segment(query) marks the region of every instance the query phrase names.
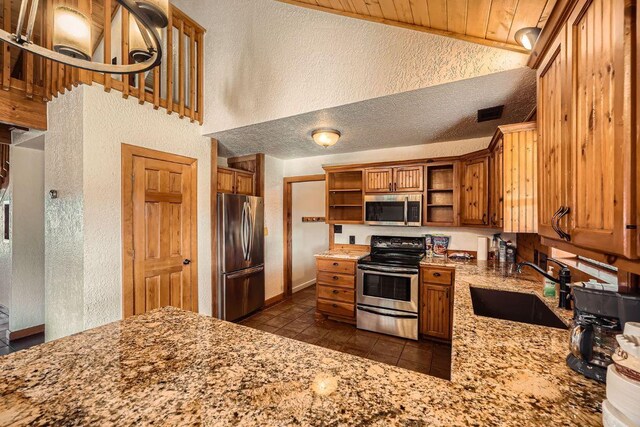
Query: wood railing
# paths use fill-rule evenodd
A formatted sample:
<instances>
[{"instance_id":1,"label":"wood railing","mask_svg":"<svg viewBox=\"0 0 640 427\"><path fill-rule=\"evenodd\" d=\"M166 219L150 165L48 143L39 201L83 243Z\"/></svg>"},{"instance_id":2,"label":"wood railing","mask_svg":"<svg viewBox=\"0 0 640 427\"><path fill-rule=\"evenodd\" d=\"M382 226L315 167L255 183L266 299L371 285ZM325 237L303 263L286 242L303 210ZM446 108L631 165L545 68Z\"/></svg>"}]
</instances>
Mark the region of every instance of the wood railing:
<instances>
[{"instance_id":1,"label":"wood railing","mask_svg":"<svg viewBox=\"0 0 640 427\"><path fill-rule=\"evenodd\" d=\"M130 96L136 97L140 104L150 103L156 108L165 108L169 114L176 113L181 118L185 117L202 124L204 117L203 100L204 29L176 7L170 6L169 26L160 33L163 42L163 60L161 65L148 72L132 76L108 75L79 69L50 61L4 43L2 47L0 86L5 90L20 94L32 101L44 103L80 84L90 84L94 82L104 85L105 91L119 90L126 99ZM130 14L114 0L41 0L35 24L34 42L48 48L52 47L53 8L60 4L72 5L92 18L93 57L95 61L124 64L130 62L129 31ZM6 30L14 33L20 0L0 0L2 7L2 26ZM12 122L0 116L0 121ZM44 121L46 128L46 111ZM23 126L29 124L15 123Z\"/></svg>"}]
</instances>

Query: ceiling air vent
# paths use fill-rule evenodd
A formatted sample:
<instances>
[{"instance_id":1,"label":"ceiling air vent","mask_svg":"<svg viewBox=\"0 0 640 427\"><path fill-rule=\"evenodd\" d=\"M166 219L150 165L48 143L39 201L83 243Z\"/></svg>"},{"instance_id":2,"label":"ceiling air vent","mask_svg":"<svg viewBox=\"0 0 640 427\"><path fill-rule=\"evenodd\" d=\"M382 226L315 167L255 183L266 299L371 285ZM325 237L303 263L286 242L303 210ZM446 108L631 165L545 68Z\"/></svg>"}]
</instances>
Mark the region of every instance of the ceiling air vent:
<instances>
[{"instance_id":1,"label":"ceiling air vent","mask_svg":"<svg viewBox=\"0 0 640 427\"><path fill-rule=\"evenodd\" d=\"M496 120L501 118L504 110L504 105L499 105L501 106L497 106L478 110L477 115L477 122L479 123L487 121Z\"/></svg>"}]
</instances>

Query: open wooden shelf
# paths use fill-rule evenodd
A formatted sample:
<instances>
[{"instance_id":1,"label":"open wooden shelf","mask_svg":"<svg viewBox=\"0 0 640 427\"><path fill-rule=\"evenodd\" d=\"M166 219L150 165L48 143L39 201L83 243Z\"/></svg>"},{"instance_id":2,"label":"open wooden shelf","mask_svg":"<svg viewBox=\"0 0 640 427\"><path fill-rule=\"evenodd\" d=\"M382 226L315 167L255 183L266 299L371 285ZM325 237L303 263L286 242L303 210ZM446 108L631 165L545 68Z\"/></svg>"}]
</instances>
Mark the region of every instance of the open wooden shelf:
<instances>
[{"instance_id":1,"label":"open wooden shelf","mask_svg":"<svg viewBox=\"0 0 640 427\"><path fill-rule=\"evenodd\" d=\"M453 225L456 219L455 206L455 199L456 195L455 186L455 167L454 163L441 163L426 166L426 183L427 195L426 193L425 222L429 224Z\"/></svg>"},{"instance_id":2,"label":"open wooden shelf","mask_svg":"<svg viewBox=\"0 0 640 427\"><path fill-rule=\"evenodd\" d=\"M361 223L363 220L364 205L363 196L363 172L360 170L352 171L332 172L328 174L328 182L327 219L329 223Z\"/></svg>"}]
</instances>

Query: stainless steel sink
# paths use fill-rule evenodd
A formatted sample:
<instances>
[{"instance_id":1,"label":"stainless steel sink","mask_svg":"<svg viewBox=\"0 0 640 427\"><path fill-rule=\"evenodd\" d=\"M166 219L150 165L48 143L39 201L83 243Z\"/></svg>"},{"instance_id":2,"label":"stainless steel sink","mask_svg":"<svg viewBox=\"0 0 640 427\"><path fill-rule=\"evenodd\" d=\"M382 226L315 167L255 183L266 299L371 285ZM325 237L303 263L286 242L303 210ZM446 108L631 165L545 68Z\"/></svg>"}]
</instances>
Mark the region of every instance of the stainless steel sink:
<instances>
[{"instance_id":1,"label":"stainless steel sink","mask_svg":"<svg viewBox=\"0 0 640 427\"><path fill-rule=\"evenodd\" d=\"M564 330L568 329L564 322L538 297L532 294L471 287L470 290L474 314L482 316L550 327Z\"/></svg>"}]
</instances>

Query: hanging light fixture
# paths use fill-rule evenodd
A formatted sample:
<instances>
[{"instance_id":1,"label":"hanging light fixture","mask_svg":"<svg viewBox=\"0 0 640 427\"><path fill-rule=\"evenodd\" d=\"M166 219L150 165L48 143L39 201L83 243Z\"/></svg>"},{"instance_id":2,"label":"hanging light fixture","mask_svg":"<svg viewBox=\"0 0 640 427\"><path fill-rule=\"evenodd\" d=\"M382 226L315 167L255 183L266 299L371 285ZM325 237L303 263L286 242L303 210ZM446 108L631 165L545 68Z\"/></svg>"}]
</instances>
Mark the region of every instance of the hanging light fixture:
<instances>
[{"instance_id":1,"label":"hanging light fixture","mask_svg":"<svg viewBox=\"0 0 640 427\"><path fill-rule=\"evenodd\" d=\"M50 60L83 69L109 74L134 74L150 70L160 64L162 57L162 51L158 29L168 26L168 0L117 0L131 15L131 21L136 23L138 31L134 34L135 42L134 48L131 52L135 63L115 65L91 61L91 23L89 18L74 8L67 6L58 6L54 12L53 49L48 49L33 43L32 38L39 0L21 0L16 30L13 34L0 28L0 40L19 48ZM25 33L23 30L28 8L29 12Z\"/></svg>"},{"instance_id":2,"label":"hanging light fixture","mask_svg":"<svg viewBox=\"0 0 640 427\"><path fill-rule=\"evenodd\" d=\"M312 132L312 137L315 143L325 148L331 147L337 143L341 136L340 132L336 130L328 129L319 129Z\"/></svg>"},{"instance_id":3,"label":"hanging light fixture","mask_svg":"<svg viewBox=\"0 0 640 427\"><path fill-rule=\"evenodd\" d=\"M129 47L130 57L137 63L141 63L147 61L152 56L147 47L143 35L143 31L146 31L135 18L131 18L129 24Z\"/></svg>"},{"instance_id":4,"label":"hanging light fixture","mask_svg":"<svg viewBox=\"0 0 640 427\"><path fill-rule=\"evenodd\" d=\"M517 43L524 47L526 49L530 51L532 50L541 32L541 28L535 27L526 27L521 29L516 32L514 37Z\"/></svg>"}]
</instances>

